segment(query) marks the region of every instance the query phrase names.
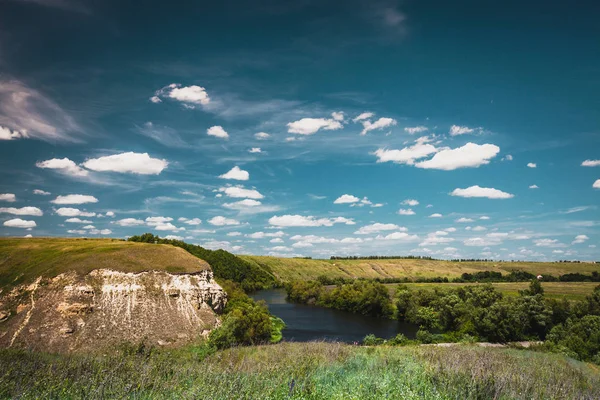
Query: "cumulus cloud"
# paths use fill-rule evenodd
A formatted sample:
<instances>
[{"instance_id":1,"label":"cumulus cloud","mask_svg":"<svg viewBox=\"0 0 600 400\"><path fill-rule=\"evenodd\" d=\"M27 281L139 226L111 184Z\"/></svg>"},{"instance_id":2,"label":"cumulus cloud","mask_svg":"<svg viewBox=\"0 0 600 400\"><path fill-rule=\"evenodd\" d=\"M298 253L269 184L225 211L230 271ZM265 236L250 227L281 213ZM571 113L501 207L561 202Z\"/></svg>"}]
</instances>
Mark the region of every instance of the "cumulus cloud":
<instances>
[{"instance_id":1,"label":"cumulus cloud","mask_svg":"<svg viewBox=\"0 0 600 400\"><path fill-rule=\"evenodd\" d=\"M261 148L257 147L253 147L248 150L249 153L262 153L262 152Z\"/></svg>"},{"instance_id":2,"label":"cumulus cloud","mask_svg":"<svg viewBox=\"0 0 600 400\"><path fill-rule=\"evenodd\" d=\"M274 216L269 219L269 224L273 226L286 227L305 227L332 226L337 223L349 225L353 225L356 223L352 220L344 217L326 218L317 218L313 216L289 215L284 215L280 216Z\"/></svg>"},{"instance_id":3,"label":"cumulus cloud","mask_svg":"<svg viewBox=\"0 0 600 400\"><path fill-rule=\"evenodd\" d=\"M33 228L37 226L35 221L31 220L25 220L18 218L14 218L16 219L11 219L4 222L3 225L7 227L18 228L28 229Z\"/></svg>"},{"instance_id":4,"label":"cumulus cloud","mask_svg":"<svg viewBox=\"0 0 600 400\"><path fill-rule=\"evenodd\" d=\"M449 133L451 136L455 136L472 133L476 130L475 129L464 126L452 125L450 128Z\"/></svg>"},{"instance_id":5,"label":"cumulus cloud","mask_svg":"<svg viewBox=\"0 0 600 400\"><path fill-rule=\"evenodd\" d=\"M478 198L501 199L506 199L514 197L514 195L494 188L487 188L476 185L464 189L458 188L449 194L455 196L469 198Z\"/></svg>"},{"instance_id":6,"label":"cumulus cloud","mask_svg":"<svg viewBox=\"0 0 600 400\"><path fill-rule=\"evenodd\" d=\"M509 154L506 155L506 156L501 159L501 161L511 161L513 160L513 156Z\"/></svg>"},{"instance_id":7,"label":"cumulus cloud","mask_svg":"<svg viewBox=\"0 0 600 400\"><path fill-rule=\"evenodd\" d=\"M585 242L585 241L589 240L589 237L586 235L577 235L573 241L572 244L580 244Z\"/></svg>"},{"instance_id":8,"label":"cumulus cloud","mask_svg":"<svg viewBox=\"0 0 600 400\"><path fill-rule=\"evenodd\" d=\"M0 127L0 140L14 140L24 138L28 137L27 136L26 132L22 132L15 130L12 131L8 128L1 126Z\"/></svg>"},{"instance_id":9,"label":"cumulus cloud","mask_svg":"<svg viewBox=\"0 0 600 400\"><path fill-rule=\"evenodd\" d=\"M363 129L360 134L365 135L370 131L379 130L393 126L397 124L397 120L390 118L382 117L377 120L373 123L368 120L362 121Z\"/></svg>"},{"instance_id":10,"label":"cumulus cloud","mask_svg":"<svg viewBox=\"0 0 600 400\"><path fill-rule=\"evenodd\" d=\"M82 211L76 208L62 207L57 210L56 209L56 214L60 216L71 217L81 216L86 217L92 217L96 216L96 212L90 212Z\"/></svg>"},{"instance_id":11,"label":"cumulus cloud","mask_svg":"<svg viewBox=\"0 0 600 400\"><path fill-rule=\"evenodd\" d=\"M250 207L255 207L260 206L263 204L261 202L256 200L250 199L245 199L235 202L229 203L225 203L224 202L223 207L231 209L241 210Z\"/></svg>"},{"instance_id":12,"label":"cumulus cloud","mask_svg":"<svg viewBox=\"0 0 600 400\"><path fill-rule=\"evenodd\" d=\"M360 201L360 198L357 197L349 194L344 194L336 199L333 204L346 204L355 203Z\"/></svg>"},{"instance_id":13,"label":"cumulus cloud","mask_svg":"<svg viewBox=\"0 0 600 400\"><path fill-rule=\"evenodd\" d=\"M302 118L302 119L288 123L287 125L289 133L304 135L310 135L314 134L321 129L326 130L335 130L342 129L343 125L339 121L334 119L320 118Z\"/></svg>"},{"instance_id":14,"label":"cumulus cloud","mask_svg":"<svg viewBox=\"0 0 600 400\"><path fill-rule=\"evenodd\" d=\"M264 233L266 232L258 231L260 232L256 232L246 235L249 238L253 239L274 238L280 238L286 235L283 231L272 232L270 232Z\"/></svg>"},{"instance_id":15,"label":"cumulus cloud","mask_svg":"<svg viewBox=\"0 0 600 400\"><path fill-rule=\"evenodd\" d=\"M599 179L594 182L592 187L596 189L600 189L600 179Z\"/></svg>"},{"instance_id":16,"label":"cumulus cloud","mask_svg":"<svg viewBox=\"0 0 600 400\"><path fill-rule=\"evenodd\" d=\"M502 244L502 242L500 238L488 237L475 237L467 239L462 243L466 246L475 246L479 247L492 246L496 246Z\"/></svg>"},{"instance_id":17,"label":"cumulus cloud","mask_svg":"<svg viewBox=\"0 0 600 400\"><path fill-rule=\"evenodd\" d=\"M415 215L415 213L412 209L408 208L410 209L399 209L399 211L397 212L399 215L403 215L407 216L411 215Z\"/></svg>"},{"instance_id":18,"label":"cumulus cloud","mask_svg":"<svg viewBox=\"0 0 600 400\"><path fill-rule=\"evenodd\" d=\"M83 164L84 167L91 170L102 172L109 172L130 173L144 175L159 175L169 164L167 160L154 158L150 157L147 153L126 152L109 156L105 156L86 160Z\"/></svg>"},{"instance_id":19,"label":"cumulus cloud","mask_svg":"<svg viewBox=\"0 0 600 400\"><path fill-rule=\"evenodd\" d=\"M530 184L529 189L537 189L540 187L538 186L534 184L535 185L531 185Z\"/></svg>"},{"instance_id":20,"label":"cumulus cloud","mask_svg":"<svg viewBox=\"0 0 600 400\"><path fill-rule=\"evenodd\" d=\"M38 189L34 189L36 190L33 190L33 193L37 195L49 195L52 193L42 190Z\"/></svg>"},{"instance_id":21,"label":"cumulus cloud","mask_svg":"<svg viewBox=\"0 0 600 400\"><path fill-rule=\"evenodd\" d=\"M581 166L588 167L593 167L600 166L600 160L586 160L582 162Z\"/></svg>"},{"instance_id":22,"label":"cumulus cloud","mask_svg":"<svg viewBox=\"0 0 600 400\"><path fill-rule=\"evenodd\" d=\"M234 198L264 199L264 196L255 189L247 189L242 186L229 186L227 187L223 187L218 189L219 192L223 192L226 196Z\"/></svg>"},{"instance_id":23,"label":"cumulus cloud","mask_svg":"<svg viewBox=\"0 0 600 400\"><path fill-rule=\"evenodd\" d=\"M443 215L439 213L434 213L430 215L429 218L439 218L443 217Z\"/></svg>"},{"instance_id":24,"label":"cumulus cloud","mask_svg":"<svg viewBox=\"0 0 600 400\"><path fill-rule=\"evenodd\" d=\"M42 210L36 207L23 207L19 208L9 207L0 207L0 213L6 213L16 215L42 216L43 214Z\"/></svg>"},{"instance_id":25,"label":"cumulus cloud","mask_svg":"<svg viewBox=\"0 0 600 400\"><path fill-rule=\"evenodd\" d=\"M393 162L395 163L413 165L417 159L421 159L438 151L435 146L428 144L418 143L412 146L404 148L400 150L394 149L390 150L382 148L375 151L374 155L378 158L377 163L388 162Z\"/></svg>"},{"instance_id":26,"label":"cumulus cloud","mask_svg":"<svg viewBox=\"0 0 600 400\"><path fill-rule=\"evenodd\" d=\"M527 164L527 167L532 168L536 168L537 166L537 164L533 163L531 163L531 162Z\"/></svg>"},{"instance_id":27,"label":"cumulus cloud","mask_svg":"<svg viewBox=\"0 0 600 400\"><path fill-rule=\"evenodd\" d=\"M150 226L156 226L162 224L167 223L173 220L173 218L169 217L157 216L155 217L147 217L145 220L147 225Z\"/></svg>"},{"instance_id":28,"label":"cumulus cloud","mask_svg":"<svg viewBox=\"0 0 600 400\"><path fill-rule=\"evenodd\" d=\"M419 244L420 247L429 246L435 246L443 244L447 244L453 242L455 239L448 237L447 238L448 232L444 231L437 231L428 234L426 238Z\"/></svg>"},{"instance_id":29,"label":"cumulus cloud","mask_svg":"<svg viewBox=\"0 0 600 400\"><path fill-rule=\"evenodd\" d=\"M211 126L207 131L207 135L216 137L221 138L227 139L229 138L229 134L224 130L222 126Z\"/></svg>"},{"instance_id":30,"label":"cumulus cloud","mask_svg":"<svg viewBox=\"0 0 600 400\"><path fill-rule=\"evenodd\" d=\"M210 103L210 98L206 92L205 88L195 85L190 86L186 87L182 87L179 85L171 89L168 93L168 97L185 103L191 103L201 105L206 105Z\"/></svg>"},{"instance_id":31,"label":"cumulus cloud","mask_svg":"<svg viewBox=\"0 0 600 400\"><path fill-rule=\"evenodd\" d=\"M418 201L414 199L406 199L400 203L403 205L414 206L415 206L419 205L419 201Z\"/></svg>"},{"instance_id":32,"label":"cumulus cloud","mask_svg":"<svg viewBox=\"0 0 600 400\"><path fill-rule=\"evenodd\" d=\"M410 241L416 241L420 238L416 235L411 235L405 232L395 232L384 236L379 234L376 238L376 240L386 240L405 241L409 242Z\"/></svg>"},{"instance_id":33,"label":"cumulus cloud","mask_svg":"<svg viewBox=\"0 0 600 400\"><path fill-rule=\"evenodd\" d=\"M564 247L565 245L557 240L558 239L535 239L537 240L533 240L533 242L536 246L541 247Z\"/></svg>"},{"instance_id":34,"label":"cumulus cloud","mask_svg":"<svg viewBox=\"0 0 600 400\"><path fill-rule=\"evenodd\" d=\"M237 166L234 166L233 168L226 173L219 176L219 178L223 179L236 180L246 181L249 180L249 172L241 169Z\"/></svg>"},{"instance_id":35,"label":"cumulus cloud","mask_svg":"<svg viewBox=\"0 0 600 400\"><path fill-rule=\"evenodd\" d=\"M357 122L368 119L374 116L374 113L368 112L363 112L351 120L356 123Z\"/></svg>"},{"instance_id":36,"label":"cumulus cloud","mask_svg":"<svg viewBox=\"0 0 600 400\"><path fill-rule=\"evenodd\" d=\"M420 133L424 132L428 130L428 128L424 126L417 126L413 127L406 127L405 126L404 131L410 134Z\"/></svg>"},{"instance_id":37,"label":"cumulus cloud","mask_svg":"<svg viewBox=\"0 0 600 400\"><path fill-rule=\"evenodd\" d=\"M182 227L178 227L169 222L165 222L163 223L154 224L150 225L153 226L154 230L161 231L172 231L176 232L179 231L183 231L186 229Z\"/></svg>"},{"instance_id":38,"label":"cumulus cloud","mask_svg":"<svg viewBox=\"0 0 600 400\"><path fill-rule=\"evenodd\" d=\"M203 221L199 218L194 218L190 219L182 217L183 218L179 218L178 221L182 222L188 225L195 226L200 225L202 222Z\"/></svg>"},{"instance_id":39,"label":"cumulus cloud","mask_svg":"<svg viewBox=\"0 0 600 400\"><path fill-rule=\"evenodd\" d=\"M69 195L60 195L55 198L57 199L52 200L51 203L62 205L75 204L97 203L98 199L93 196L89 195L75 194L71 194Z\"/></svg>"},{"instance_id":40,"label":"cumulus cloud","mask_svg":"<svg viewBox=\"0 0 600 400\"><path fill-rule=\"evenodd\" d=\"M212 225L217 226L224 226L239 225L240 223L239 221L221 216L216 216L207 221Z\"/></svg>"},{"instance_id":41,"label":"cumulus cloud","mask_svg":"<svg viewBox=\"0 0 600 400\"><path fill-rule=\"evenodd\" d=\"M484 216L486 215L482 216L478 219L483 220L488 220L491 218L488 216Z\"/></svg>"},{"instance_id":42,"label":"cumulus cloud","mask_svg":"<svg viewBox=\"0 0 600 400\"><path fill-rule=\"evenodd\" d=\"M70 223L92 223L92 221L88 220L83 220L77 217L73 217L65 220L65 222Z\"/></svg>"},{"instance_id":43,"label":"cumulus cloud","mask_svg":"<svg viewBox=\"0 0 600 400\"><path fill-rule=\"evenodd\" d=\"M498 146L491 144L486 144L480 145L470 142L461 147L453 149L443 149L436 153L431 159L419 162L415 166L419 168L429 169L454 170L459 168L476 167L483 165L489 164L490 160L496 156L500 150Z\"/></svg>"},{"instance_id":44,"label":"cumulus cloud","mask_svg":"<svg viewBox=\"0 0 600 400\"><path fill-rule=\"evenodd\" d=\"M125 227L144 225L146 223L142 220L141 220L133 218L127 218L116 221L115 224Z\"/></svg>"},{"instance_id":45,"label":"cumulus cloud","mask_svg":"<svg viewBox=\"0 0 600 400\"><path fill-rule=\"evenodd\" d=\"M399 231L404 231L408 230L404 227L401 227L395 224L389 223L375 223L368 225L366 225L354 232L354 234L363 235L382 232L383 231L390 231L394 230Z\"/></svg>"},{"instance_id":46,"label":"cumulus cloud","mask_svg":"<svg viewBox=\"0 0 600 400\"><path fill-rule=\"evenodd\" d=\"M0 194L0 201L13 202L17 201L16 200L16 198L15 194L9 193L3 193L5 194Z\"/></svg>"},{"instance_id":47,"label":"cumulus cloud","mask_svg":"<svg viewBox=\"0 0 600 400\"><path fill-rule=\"evenodd\" d=\"M109 212L106 212L105 216L110 217L114 217L115 215L116 214L112 211L107 211Z\"/></svg>"},{"instance_id":48,"label":"cumulus cloud","mask_svg":"<svg viewBox=\"0 0 600 400\"><path fill-rule=\"evenodd\" d=\"M334 120L339 121L344 121L344 112L340 111L338 112L332 112L332 114L331 115Z\"/></svg>"},{"instance_id":49,"label":"cumulus cloud","mask_svg":"<svg viewBox=\"0 0 600 400\"><path fill-rule=\"evenodd\" d=\"M265 140L269 138L270 136L271 135L265 132L259 132L254 134L254 137L259 140Z\"/></svg>"},{"instance_id":50,"label":"cumulus cloud","mask_svg":"<svg viewBox=\"0 0 600 400\"><path fill-rule=\"evenodd\" d=\"M455 222L462 223L466 223L473 222L474 220L470 218L460 217L462 218L460 218L456 220L455 221Z\"/></svg>"},{"instance_id":51,"label":"cumulus cloud","mask_svg":"<svg viewBox=\"0 0 600 400\"><path fill-rule=\"evenodd\" d=\"M52 169L65 175L76 176L88 176L88 171L84 169L79 166L73 161L65 157L66 158L60 159L55 158L35 163L38 168L48 169Z\"/></svg>"}]
</instances>

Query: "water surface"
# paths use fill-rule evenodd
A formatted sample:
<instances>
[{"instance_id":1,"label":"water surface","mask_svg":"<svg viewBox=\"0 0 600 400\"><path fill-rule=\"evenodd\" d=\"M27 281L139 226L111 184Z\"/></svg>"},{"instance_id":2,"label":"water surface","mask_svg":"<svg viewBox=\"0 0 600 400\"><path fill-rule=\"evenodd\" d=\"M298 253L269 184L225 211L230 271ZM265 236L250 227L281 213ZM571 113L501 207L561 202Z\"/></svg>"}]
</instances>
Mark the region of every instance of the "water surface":
<instances>
[{"instance_id":1,"label":"water surface","mask_svg":"<svg viewBox=\"0 0 600 400\"><path fill-rule=\"evenodd\" d=\"M317 340L351 342L360 341L369 333L384 338L391 338L402 333L409 338L414 338L418 327L414 325L389 319L369 317L344 311L310 305L291 303L286 300L286 291L282 289L271 289L256 292L251 297L255 300L264 300L267 304L271 313L285 321L287 327L282 331L284 340L302 342Z\"/></svg>"}]
</instances>

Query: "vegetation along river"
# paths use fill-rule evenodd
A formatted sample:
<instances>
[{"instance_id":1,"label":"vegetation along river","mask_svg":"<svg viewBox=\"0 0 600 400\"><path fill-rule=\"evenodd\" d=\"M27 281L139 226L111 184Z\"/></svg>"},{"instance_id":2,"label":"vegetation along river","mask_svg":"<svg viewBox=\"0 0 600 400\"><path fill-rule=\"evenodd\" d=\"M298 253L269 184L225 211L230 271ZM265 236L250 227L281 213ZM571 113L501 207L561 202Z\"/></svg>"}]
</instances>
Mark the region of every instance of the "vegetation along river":
<instances>
[{"instance_id":1,"label":"vegetation along river","mask_svg":"<svg viewBox=\"0 0 600 400\"><path fill-rule=\"evenodd\" d=\"M264 300L272 314L284 320L286 327L283 331L283 340L301 342L317 340L334 341L340 341L350 343L361 340L368 334L373 334L378 337L385 338L391 338L401 333L410 338L414 338L418 329L416 325L389 319L370 317L338 310L310 305L291 303L286 300L286 291L282 289L271 289L256 292L251 297L255 300Z\"/></svg>"}]
</instances>

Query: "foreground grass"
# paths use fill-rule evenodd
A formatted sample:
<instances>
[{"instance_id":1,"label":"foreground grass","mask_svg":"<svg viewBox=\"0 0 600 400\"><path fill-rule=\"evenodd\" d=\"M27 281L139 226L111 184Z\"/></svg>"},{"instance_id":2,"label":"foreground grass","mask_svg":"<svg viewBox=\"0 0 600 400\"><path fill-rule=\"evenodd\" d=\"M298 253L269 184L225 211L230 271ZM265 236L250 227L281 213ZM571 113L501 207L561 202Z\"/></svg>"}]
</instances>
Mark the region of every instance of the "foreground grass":
<instances>
[{"instance_id":1,"label":"foreground grass","mask_svg":"<svg viewBox=\"0 0 600 400\"><path fill-rule=\"evenodd\" d=\"M0 288L7 286L34 281L38 276L52 277L64 272L72 271L83 274L88 273L95 269L106 268L127 272L138 272L150 270L163 270L173 273L196 272L209 268L208 264L182 249L167 245L161 245L127 242L121 240L111 239L22 238L2 239L0 241Z\"/></svg>"},{"instance_id":2,"label":"foreground grass","mask_svg":"<svg viewBox=\"0 0 600 400\"><path fill-rule=\"evenodd\" d=\"M322 275L332 278L365 278L369 279L382 278L407 278L411 279L439 277L456 278L465 273L473 273L483 271L494 271L507 274L513 271L523 271L535 274L560 276L564 274L577 272L585 274L600 270L599 264L587 263L520 262L455 262L440 260L397 259L371 260L327 260L284 258L261 256L239 256L244 259L262 266L270 271L279 279L283 281L300 280L313 280Z\"/></svg>"},{"instance_id":3,"label":"foreground grass","mask_svg":"<svg viewBox=\"0 0 600 400\"><path fill-rule=\"evenodd\" d=\"M193 348L128 355L95 356L89 355L56 356L4 350L0 352L0 398L124 398L147 399L179 398L232 399L379 399L383 398L398 399L590 399L600 398L600 373L591 366L557 355L510 349L495 349L466 346L443 348L430 346L412 347L357 347L334 343L283 343L278 345L238 348L220 352L203 359Z\"/></svg>"},{"instance_id":4,"label":"foreground grass","mask_svg":"<svg viewBox=\"0 0 600 400\"><path fill-rule=\"evenodd\" d=\"M595 287L600 284L597 282L544 282L542 285L545 297L550 298L573 300L585 300L586 296L592 294ZM509 296L519 296L519 290L526 290L529 286L530 282L504 282L500 283L491 283L492 286L500 292ZM433 290L434 288L445 289L454 288L464 286L480 285L477 283L409 283L405 284L410 288L421 289L429 289ZM399 284L386 284L392 296Z\"/></svg>"}]
</instances>

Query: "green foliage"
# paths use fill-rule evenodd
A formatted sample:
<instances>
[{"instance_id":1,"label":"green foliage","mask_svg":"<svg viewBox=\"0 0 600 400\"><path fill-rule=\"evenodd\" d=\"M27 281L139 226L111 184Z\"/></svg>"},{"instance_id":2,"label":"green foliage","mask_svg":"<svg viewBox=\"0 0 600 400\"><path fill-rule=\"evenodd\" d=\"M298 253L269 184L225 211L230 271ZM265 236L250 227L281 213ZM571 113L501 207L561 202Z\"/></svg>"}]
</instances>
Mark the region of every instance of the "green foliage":
<instances>
[{"instance_id":1,"label":"green foliage","mask_svg":"<svg viewBox=\"0 0 600 400\"><path fill-rule=\"evenodd\" d=\"M574 354L577 358L581 360L594 362L600 365L600 316L594 315L587 315L579 319L568 319L565 324L558 325L551 330L547 338L549 342L560 347L567 349Z\"/></svg>"},{"instance_id":2,"label":"green foliage","mask_svg":"<svg viewBox=\"0 0 600 400\"><path fill-rule=\"evenodd\" d=\"M384 339L376 337L374 334L368 334L363 338L362 343L363 345L368 346L382 345L385 341Z\"/></svg>"}]
</instances>

